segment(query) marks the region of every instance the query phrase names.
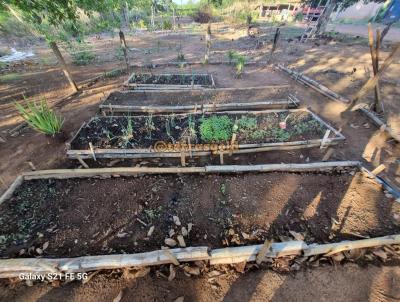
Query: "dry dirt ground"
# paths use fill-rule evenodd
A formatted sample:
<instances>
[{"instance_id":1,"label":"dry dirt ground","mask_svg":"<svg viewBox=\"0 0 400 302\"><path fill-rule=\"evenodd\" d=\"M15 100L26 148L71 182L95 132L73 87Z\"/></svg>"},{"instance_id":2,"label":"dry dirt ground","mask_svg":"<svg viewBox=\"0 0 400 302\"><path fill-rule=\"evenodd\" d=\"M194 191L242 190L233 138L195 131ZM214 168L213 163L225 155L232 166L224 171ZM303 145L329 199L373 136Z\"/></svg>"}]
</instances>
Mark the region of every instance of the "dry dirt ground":
<instances>
[{"instance_id":1,"label":"dry dirt ground","mask_svg":"<svg viewBox=\"0 0 400 302\"><path fill-rule=\"evenodd\" d=\"M197 300L201 301L218 300L222 301L249 300L294 300L329 301L333 299L340 301L396 301L400 299L399 279L400 271L397 266L368 266L364 268L351 264L346 265L318 267L291 275L284 275L268 270L247 271L243 274L230 272L219 278L216 285L206 276L188 278L182 274L170 283L153 271L146 277L132 281L103 274L96 275L88 284L73 282L57 288L44 284L27 287L22 284L11 285L4 281L0 289L0 299L6 301L51 301L60 300L89 301L111 301L123 289L123 301L139 300L172 301L180 296L185 296L187 301ZM62 100L70 91L65 79L45 46L39 43L32 47L40 54L39 59L30 64L11 65L11 70L0 76L0 134L7 142L0 142L0 184L3 191L20 172L30 170L29 161L39 169L62 167L78 167L77 163L65 160L65 144L51 142L44 136L29 129L23 129L17 137L9 136L7 130L16 127L21 121L13 106L13 102L21 100L24 96L37 99L44 96L65 118L65 130L69 139L81 125L98 111L98 105L106 94L121 87L126 75L110 79L100 80L70 100ZM372 71L366 40L339 36L338 41L329 39L301 44L292 40L294 34L285 27L277 51L269 62L287 64L321 82L335 91L349 98L356 92L369 77ZM245 73L241 79L235 79L233 67L225 65L157 68L155 72L202 70L213 73L218 87L244 87L289 84L288 91L297 95L303 101L302 106L310 106L314 111L337 127L341 125L341 112L345 109L345 105L331 101L317 93L303 87L272 67L256 66L246 67ZM331 159L350 160L362 160L370 169L384 162L388 169L382 174L395 185L400 186L399 145L390 140L364 117L355 111L350 122L343 126L343 134L348 138L342 146L336 147ZM205 39L194 31L187 34L127 34L127 42L132 49L129 56L132 64L148 64L175 60L180 46L186 59L195 61L202 60ZM271 46L270 38L257 50L255 40L244 36L244 29L224 30L224 25L218 24L219 32L214 32L211 60L222 60L229 49L234 49L256 60L268 59ZM94 64L80 67L71 65L72 73L80 84L111 69L124 66L123 62L115 58L115 47L119 44L117 36L103 35L88 39L96 53L97 59ZM400 71L398 60L386 72L381 85L387 122L395 129L399 129L399 107L396 99L400 89L397 75ZM319 150L304 150L295 152L275 152L228 159L227 163L237 162L242 163L303 162L320 160L324 153ZM390 44L385 44L381 54L382 61L390 52ZM267 87L259 99L271 97ZM372 101L372 92L364 101ZM205 159L212 162L216 159Z\"/></svg>"}]
</instances>

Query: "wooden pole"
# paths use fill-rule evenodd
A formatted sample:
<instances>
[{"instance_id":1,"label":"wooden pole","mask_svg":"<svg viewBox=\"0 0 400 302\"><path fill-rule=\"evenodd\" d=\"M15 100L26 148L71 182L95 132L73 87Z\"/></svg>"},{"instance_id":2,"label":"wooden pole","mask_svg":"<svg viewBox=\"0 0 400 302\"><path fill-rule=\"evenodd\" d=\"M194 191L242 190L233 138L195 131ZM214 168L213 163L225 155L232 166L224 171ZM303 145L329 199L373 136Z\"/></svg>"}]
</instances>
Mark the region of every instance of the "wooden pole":
<instances>
[{"instance_id":1,"label":"wooden pole","mask_svg":"<svg viewBox=\"0 0 400 302\"><path fill-rule=\"evenodd\" d=\"M378 71L378 67L377 60L378 60L377 55L378 51L375 46L374 44L374 38L371 23L369 23L368 26L368 30L369 44L371 57L374 77L376 75ZM375 111L379 110L380 98L379 81L377 81L375 88L375 102L373 108L374 112ZM376 46L379 46L379 40L376 41L377 45Z\"/></svg>"},{"instance_id":2,"label":"wooden pole","mask_svg":"<svg viewBox=\"0 0 400 302\"><path fill-rule=\"evenodd\" d=\"M60 64L63 71L69 82L71 87L74 91L74 92L78 92L79 90L77 85L73 79L71 74L60 51L55 41L51 41L50 43L49 41L49 46L50 46L57 59Z\"/></svg>"},{"instance_id":3,"label":"wooden pole","mask_svg":"<svg viewBox=\"0 0 400 302\"><path fill-rule=\"evenodd\" d=\"M127 67L127 71L129 71L129 67L130 67L127 54L127 46L125 37L123 32L120 28L119 34L121 47L123 51L124 55L125 62Z\"/></svg>"}]
</instances>

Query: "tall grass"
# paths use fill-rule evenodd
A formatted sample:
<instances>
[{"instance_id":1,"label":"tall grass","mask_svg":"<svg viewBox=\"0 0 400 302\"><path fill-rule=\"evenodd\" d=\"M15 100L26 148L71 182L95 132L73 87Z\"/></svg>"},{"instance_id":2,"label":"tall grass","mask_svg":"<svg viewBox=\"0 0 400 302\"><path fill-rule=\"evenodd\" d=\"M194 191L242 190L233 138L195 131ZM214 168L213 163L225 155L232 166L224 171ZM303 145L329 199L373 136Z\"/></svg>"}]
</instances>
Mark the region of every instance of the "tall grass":
<instances>
[{"instance_id":1,"label":"tall grass","mask_svg":"<svg viewBox=\"0 0 400 302\"><path fill-rule=\"evenodd\" d=\"M43 99L39 102L35 102L33 101L29 102L24 106L18 103L15 103L15 106L23 118L33 129L37 131L45 134L54 136L56 134L61 132L64 121L62 117L57 116L52 109L50 109L46 101Z\"/></svg>"}]
</instances>

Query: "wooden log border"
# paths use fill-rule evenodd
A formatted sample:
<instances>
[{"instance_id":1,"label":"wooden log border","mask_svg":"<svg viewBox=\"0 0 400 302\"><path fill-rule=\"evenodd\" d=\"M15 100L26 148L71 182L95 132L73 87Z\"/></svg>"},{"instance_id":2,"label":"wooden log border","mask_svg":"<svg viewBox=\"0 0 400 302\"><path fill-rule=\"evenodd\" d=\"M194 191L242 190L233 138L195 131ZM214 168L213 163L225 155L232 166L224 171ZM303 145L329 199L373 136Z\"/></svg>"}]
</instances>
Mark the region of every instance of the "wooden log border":
<instances>
[{"instance_id":1,"label":"wooden log border","mask_svg":"<svg viewBox=\"0 0 400 302\"><path fill-rule=\"evenodd\" d=\"M142 253L130 254L107 255L52 259L48 258L26 258L0 259L0 278L11 278L24 274L72 273L131 267L142 267L173 263L172 259L182 262L189 262L202 260L209 261L211 265L220 264L230 264L243 262L254 261L263 245L257 245L221 248L209 251L208 247L190 247L167 250L160 250ZM163 168L141 167L82 169L69 169L47 170L26 172L19 176L4 194L0 198L0 204L11 197L16 189L26 180L35 179L61 179L85 177L108 177L124 175L179 173L226 173L249 172L311 172L330 171L348 168L356 168L366 173L379 184L381 184L374 174L363 167L359 161L337 161L335 162L321 162L301 164L285 164L247 165ZM308 244L303 241L293 241L272 243L264 256L272 258L301 255L305 256L320 255L332 255L347 250L394 244L400 244L400 234L353 241L344 241L336 243L318 244Z\"/></svg>"},{"instance_id":2,"label":"wooden log border","mask_svg":"<svg viewBox=\"0 0 400 302\"><path fill-rule=\"evenodd\" d=\"M229 111L230 114L263 114L275 112L306 112L312 115L313 118L330 130L334 135L334 137L323 140L323 138L310 140L288 142L268 143L246 144L240 144L238 150L225 150L221 153L228 154L238 154L262 152L280 150L295 150L305 148L320 147L324 141L324 146L335 145L346 139L342 134L308 108L303 108L301 109L283 109L271 110L249 111ZM134 149L93 149L96 158L174 158L181 157L181 152L155 152L151 146L150 148ZM78 150L72 149L71 144L77 137L80 131L84 127L84 123L69 142L66 143L67 151L67 157L75 159L79 156L82 159L92 158L93 154L92 150ZM212 155L213 151L201 151L191 150L192 156L205 156ZM204 112L204 114L227 114L223 112ZM187 113L177 114L178 115L188 115ZM95 118L89 119L89 123ZM201 112L191 114L202 114Z\"/></svg>"},{"instance_id":3,"label":"wooden log border","mask_svg":"<svg viewBox=\"0 0 400 302\"><path fill-rule=\"evenodd\" d=\"M132 73L129 77L123 84L124 86L129 87L133 89L150 90L171 89L188 90L210 88L215 88L215 82L212 74L170 74L166 73L158 74L149 74L156 76L193 76L210 77L211 85L191 85L169 84L145 84L131 83L132 78L139 73ZM149 73L144 73L147 74Z\"/></svg>"},{"instance_id":4,"label":"wooden log border","mask_svg":"<svg viewBox=\"0 0 400 302\"><path fill-rule=\"evenodd\" d=\"M90 256L85 256L73 258L24 258L0 259L0 278L16 278L23 274L28 274L43 275L55 273L80 273L92 271L133 267L138 268L173 263L173 259L179 262L208 261L212 265L230 264L255 261L258 254L263 245L253 245L249 246L230 247L210 250L206 247L192 247L154 251L142 253ZM369 248L387 245L400 244L400 234L350 241L344 241L336 243L318 244L308 244L303 241L292 241L272 243L265 254L265 258L276 258L288 256L306 256L321 255L330 256L340 252L355 249ZM173 257L169 257L167 253L171 253Z\"/></svg>"},{"instance_id":5,"label":"wooden log border","mask_svg":"<svg viewBox=\"0 0 400 302\"><path fill-rule=\"evenodd\" d=\"M170 105L162 106L164 105L151 105L147 106L135 105L126 105L110 104L112 103L104 104L109 99L107 98L99 105L100 111L104 116L123 113L150 113L154 114L165 113L191 113L199 111L202 112L210 112L240 110L286 109L298 108L300 101L299 99L292 95L288 95L287 99L275 99L253 102L246 102L242 103L238 102L234 103L214 103L202 104L180 105L176 106Z\"/></svg>"},{"instance_id":6,"label":"wooden log border","mask_svg":"<svg viewBox=\"0 0 400 302\"><path fill-rule=\"evenodd\" d=\"M360 111L368 118L379 128L383 131L387 132L389 136L396 140L396 141L400 142L400 134L395 133L390 127L386 124L372 111L366 108L360 108L359 111Z\"/></svg>"},{"instance_id":7,"label":"wooden log border","mask_svg":"<svg viewBox=\"0 0 400 302\"><path fill-rule=\"evenodd\" d=\"M295 71L284 66L279 64L280 65L277 65L278 70L284 71L285 72L292 78L307 87L309 87L313 89L334 101L345 103L350 103L350 100L349 100L338 94L334 92L325 86L310 78L302 74Z\"/></svg>"}]
</instances>

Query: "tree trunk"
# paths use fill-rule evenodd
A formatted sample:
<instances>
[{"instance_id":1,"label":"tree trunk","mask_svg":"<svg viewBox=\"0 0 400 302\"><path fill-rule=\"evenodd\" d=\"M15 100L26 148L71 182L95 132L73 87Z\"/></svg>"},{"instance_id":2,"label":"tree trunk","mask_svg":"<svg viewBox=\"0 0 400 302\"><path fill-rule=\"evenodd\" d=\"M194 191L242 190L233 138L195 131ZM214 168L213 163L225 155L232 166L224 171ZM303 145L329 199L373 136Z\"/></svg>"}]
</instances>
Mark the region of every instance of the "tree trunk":
<instances>
[{"instance_id":1,"label":"tree trunk","mask_svg":"<svg viewBox=\"0 0 400 302\"><path fill-rule=\"evenodd\" d=\"M71 87L74 91L74 92L78 92L79 90L75 82L72 77L63 57L56 43L56 42L53 41L49 43L49 45L51 48L61 66L62 69L69 82Z\"/></svg>"},{"instance_id":2,"label":"tree trunk","mask_svg":"<svg viewBox=\"0 0 400 302\"><path fill-rule=\"evenodd\" d=\"M123 50L125 61L127 68L128 73L129 71L129 63L127 53L127 46L124 34L121 29L119 32L119 34L121 46Z\"/></svg>"},{"instance_id":3,"label":"tree trunk","mask_svg":"<svg viewBox=\"0 0 400 302\"><path fill-rule=\"evenodd\" d=\"M331 0L325 9L323 14L320 18L318 22L317 27L315 34L318 35L323 34L326 30L326 28L330 19L331 14L332 14L337 3L337 0Z\"/></svg>"},{"instance_id":4,"label":"tree trunk","mask_svg":"<svg viewBox=\"0 0 400 302\"><path fill-rule=\"evenodd\" d=\"M206 38L205 36L206 44L206 49L204 63L208 65L210 52L211 44L211 27L210 22L207 27Z\"/></svg>"}]
</instances>

